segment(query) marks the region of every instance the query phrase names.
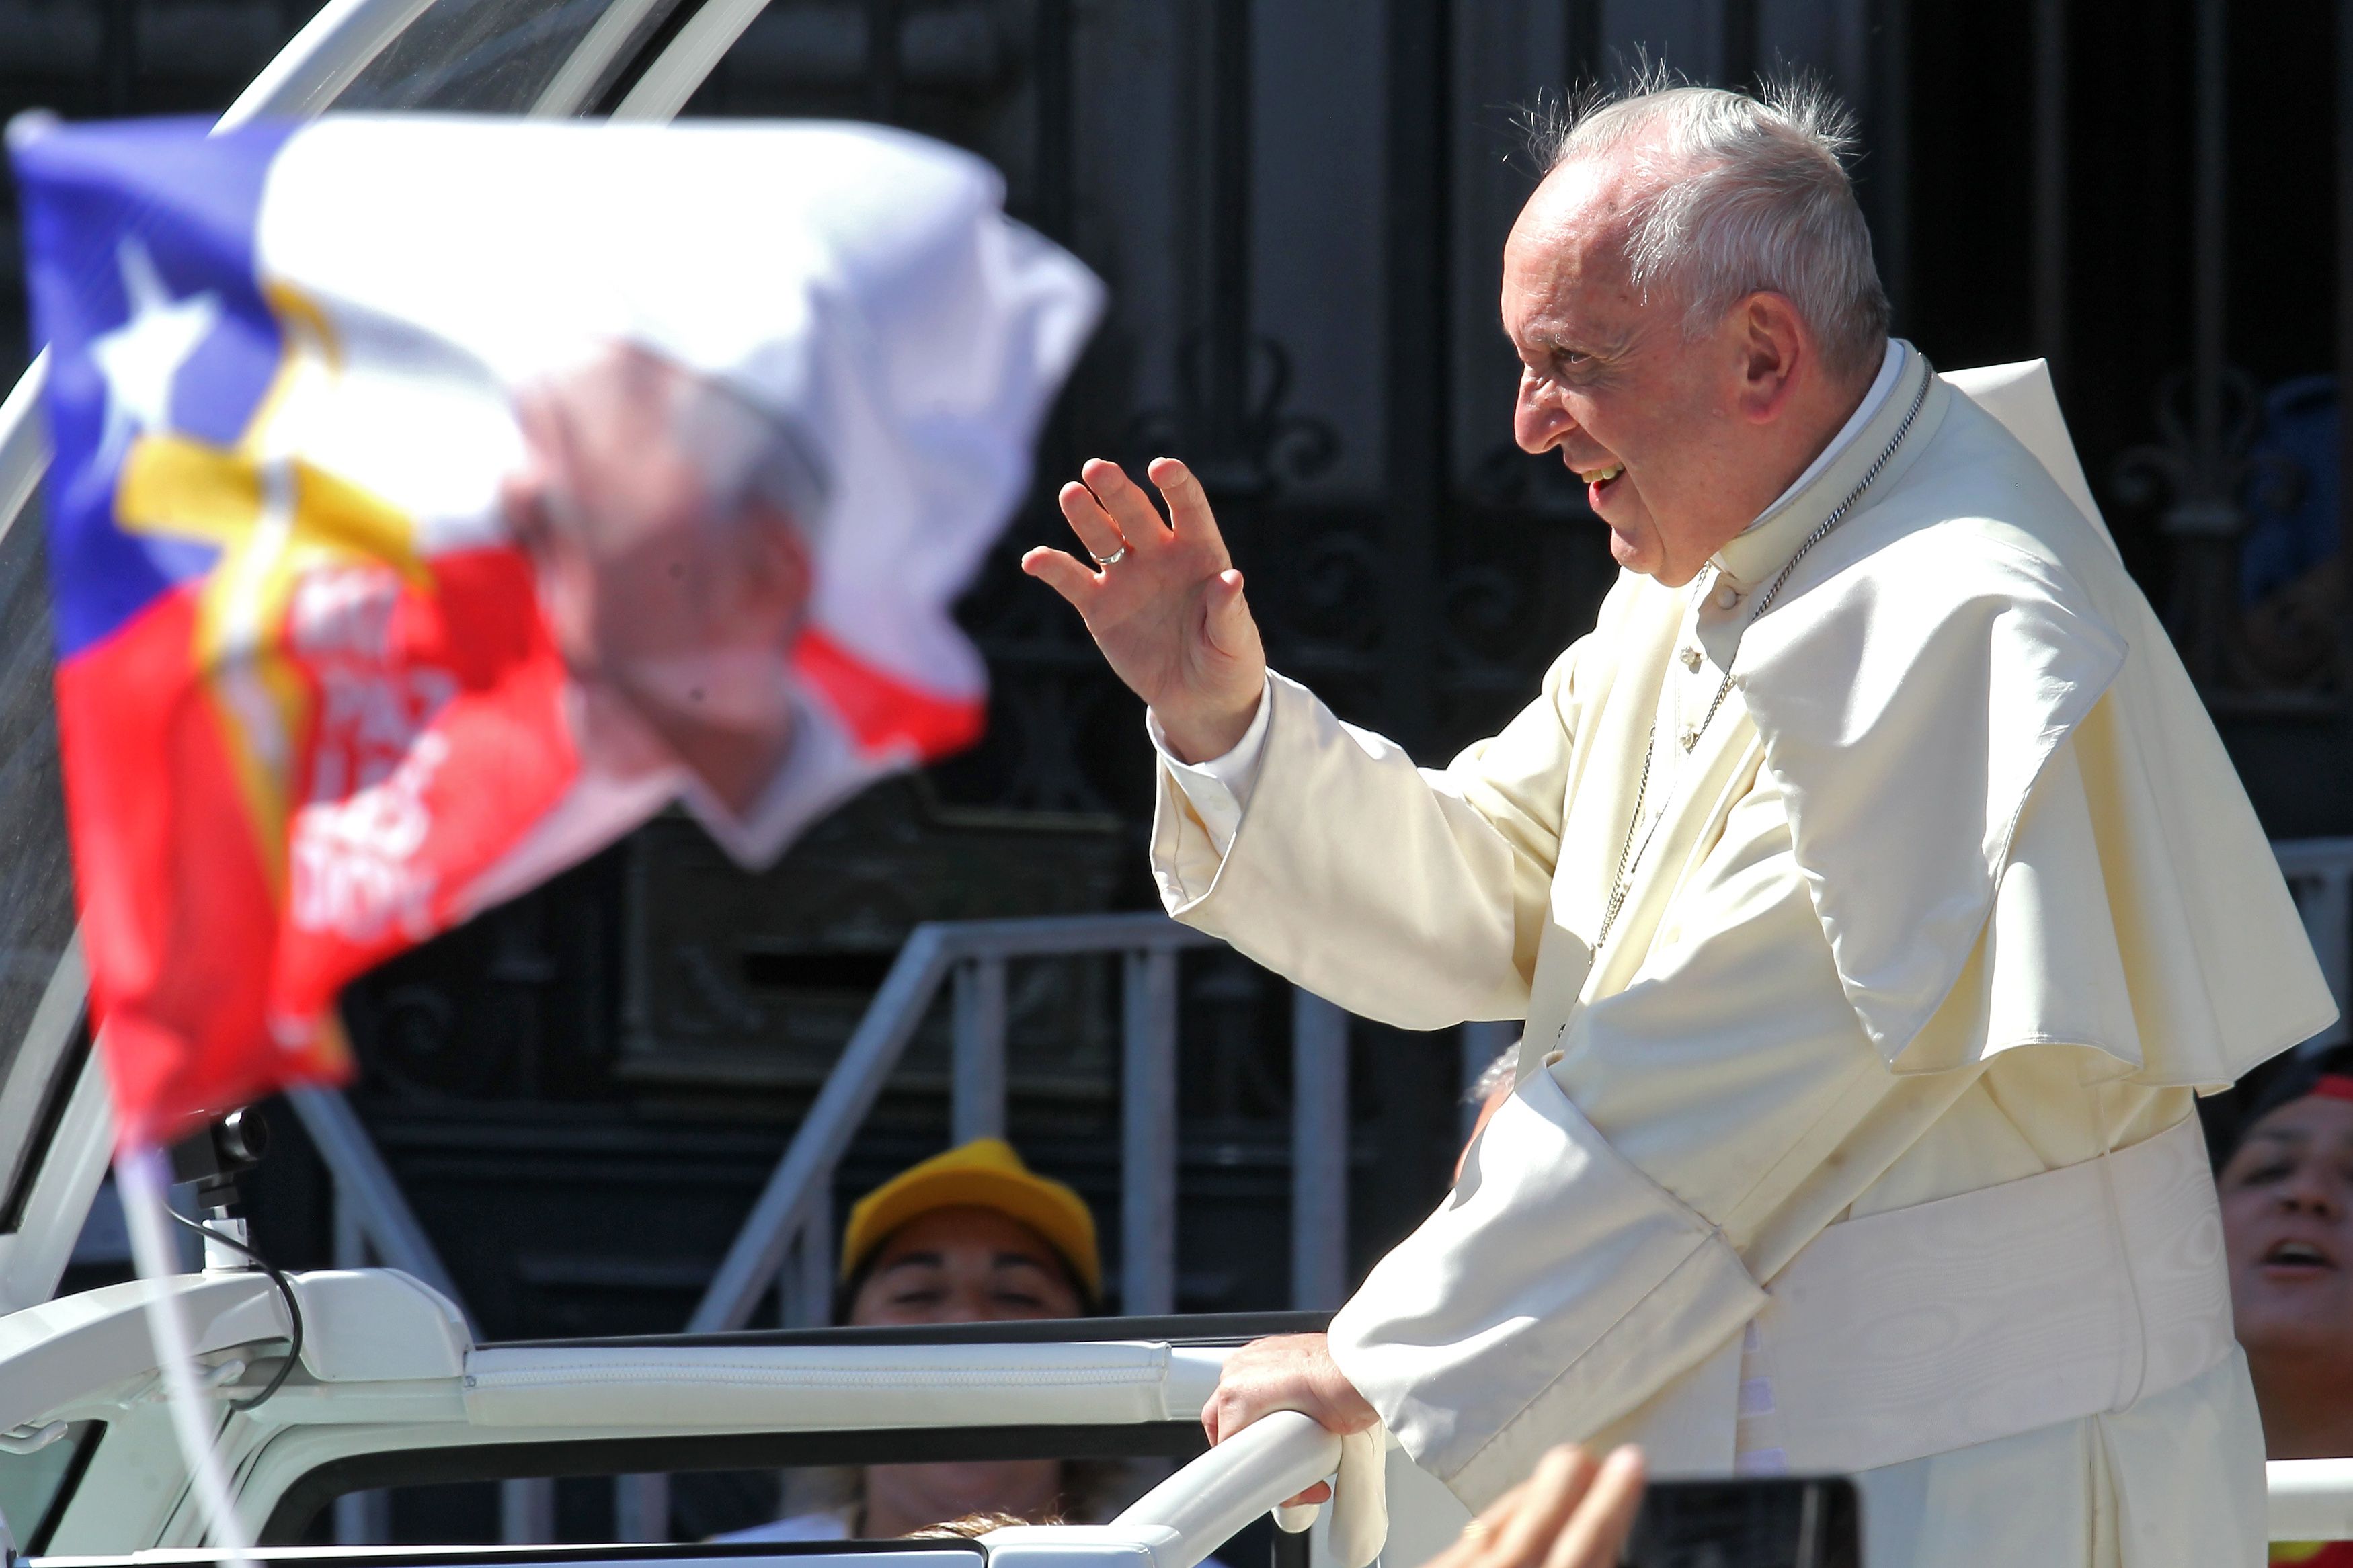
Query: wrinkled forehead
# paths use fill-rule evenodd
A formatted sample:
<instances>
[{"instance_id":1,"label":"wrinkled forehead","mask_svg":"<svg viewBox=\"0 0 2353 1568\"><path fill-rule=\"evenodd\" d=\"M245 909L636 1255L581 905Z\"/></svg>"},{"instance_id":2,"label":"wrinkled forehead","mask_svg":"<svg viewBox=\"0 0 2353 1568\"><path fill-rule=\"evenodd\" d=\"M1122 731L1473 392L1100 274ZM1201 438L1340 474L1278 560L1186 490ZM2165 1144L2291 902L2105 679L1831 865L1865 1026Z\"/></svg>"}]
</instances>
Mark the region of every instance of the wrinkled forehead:
<instances>
[{"instance_id":1,"label":"wrinkled forehead","mask_svg":"<svg viewBox=\"0 0 2353 1568\"><path fill-rule=\"evenodd\" d=\"M581 352L515 388L515 405L527 439L540 445L582 439L601 445L623 438L640 440L666 434L673 403L690 374L670 360L636 343L617 340L602 340L582 346Z\"/></svg>"},{"instance_id":2,"label":"wrinkled forehead","mask_svg":"<svg viewBox=\"0 0 2353 1568\"><path fill-rule=\"evenodd\" d=\"M1633 178L1618 159L1590 158L1567 163L1548 174L1529 199L1514 225L1504 251L1503 310L1505 325L1514 335L1556 330L1614 306L1638 306L1626 254Z\"/></svg>"}]
</instances>

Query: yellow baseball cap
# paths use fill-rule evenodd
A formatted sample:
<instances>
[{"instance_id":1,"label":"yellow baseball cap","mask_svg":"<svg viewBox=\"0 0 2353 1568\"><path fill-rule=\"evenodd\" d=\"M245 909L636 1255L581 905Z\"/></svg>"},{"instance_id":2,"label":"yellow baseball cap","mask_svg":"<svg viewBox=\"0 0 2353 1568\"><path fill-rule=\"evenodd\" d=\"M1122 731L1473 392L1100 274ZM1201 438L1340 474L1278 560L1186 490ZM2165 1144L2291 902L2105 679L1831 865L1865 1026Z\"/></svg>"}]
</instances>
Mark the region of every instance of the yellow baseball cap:
<instances>
[{"instance_id":1,"label":"yellow baseball cap","mask_svg":"<svg viewBox=\"0 0 2353 1568\"><path fill-rule=\"evenodd\" d=\"M852 1207L842 1242L839 1276L846 1281L892 1233L919 1215L940 1208L968 1205L993 1209L1035 1230L1058 1250L1082 1284L1091 1301L1101 1299L1101 1268L1094 1219L1087 1203L1069 1185L1031 1173L1015 1150L1002 1139L984 1136L913 1166L867 1194Z\"/></svg>"}]
</instances>

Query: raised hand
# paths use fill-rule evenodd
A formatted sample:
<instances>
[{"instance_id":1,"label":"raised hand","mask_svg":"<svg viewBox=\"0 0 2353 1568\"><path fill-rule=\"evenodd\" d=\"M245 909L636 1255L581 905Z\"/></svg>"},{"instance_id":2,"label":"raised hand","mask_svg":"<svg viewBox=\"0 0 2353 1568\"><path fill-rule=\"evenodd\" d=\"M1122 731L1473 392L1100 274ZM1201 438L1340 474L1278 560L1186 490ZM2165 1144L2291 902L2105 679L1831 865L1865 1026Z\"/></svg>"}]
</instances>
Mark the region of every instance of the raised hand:
<instances>
[{"instance_id":1,"label":"raised hand","mask_svg":"<svg viewBox=\"0 0 2353 1568\"><path fill-rule=\"evenodd\" d=\"M1023 571L1045 582L1076 607L1114 672L1150 706L1180 760L1204 762L1233 749L1250 725L1263 690L1266 665L1260 636L1244 600L1242 577L1231 563L1198 479L1177 459L1155 459L1147 472L1169 508L1166 523L1146 495L1113 463L1095 458L1082 467L1082 482L1065 485L1059 497L1060 508L1088 553L1103 564L1092 569L1063 551L1034 548L1022 560Z\"/></svg>"},{"instance_id":2,"label":"raised hand","mask_svg":"<svg viewBox=\"0 0 2353 1568\"><path fill-rule=\"evenodd\" d=\"M1640 1450L1622 1447L1599 1464L1572 1445L1547 1451L1528 1480L1511 1490L1467 1526L1457 1543L1430 1562L1427 1568L1617 1568L1642 1495L1645 1468Z\"/></svg>"}]
</instances>

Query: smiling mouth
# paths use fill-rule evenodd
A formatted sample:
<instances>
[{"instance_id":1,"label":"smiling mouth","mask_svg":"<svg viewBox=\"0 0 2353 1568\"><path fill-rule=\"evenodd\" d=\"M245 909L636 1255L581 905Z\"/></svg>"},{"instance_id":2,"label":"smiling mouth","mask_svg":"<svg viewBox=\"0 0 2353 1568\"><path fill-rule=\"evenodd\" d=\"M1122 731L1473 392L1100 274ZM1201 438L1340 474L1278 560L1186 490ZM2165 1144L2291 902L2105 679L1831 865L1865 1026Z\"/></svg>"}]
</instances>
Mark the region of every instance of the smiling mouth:
<instances>
[{"instance_id":1,"label":"smiling mouth","mask_svg":"<svg viewBox=\"0 0 2353 1568\"><path fill-rule=\"evenodd\" d=\"M1589 500L1596 501L1623 477L1626 468L1621 462L1588 470L1579 470L1579 477L1588 485Z\"/></svg>"},{"instance_id":2,"label":"smiling mouth","mask_svg":"<svg viewBox=\"0 0 2353 1568\"><path fill-rule=\"evenodd\" d=\"M2284 1240L2276 1244L2265 1252L2258 1262L2266 1268L2334 1271L2337 1266L2334 1260L2319 1247L2303 1241Z\"/></svg>"}]
</instances>

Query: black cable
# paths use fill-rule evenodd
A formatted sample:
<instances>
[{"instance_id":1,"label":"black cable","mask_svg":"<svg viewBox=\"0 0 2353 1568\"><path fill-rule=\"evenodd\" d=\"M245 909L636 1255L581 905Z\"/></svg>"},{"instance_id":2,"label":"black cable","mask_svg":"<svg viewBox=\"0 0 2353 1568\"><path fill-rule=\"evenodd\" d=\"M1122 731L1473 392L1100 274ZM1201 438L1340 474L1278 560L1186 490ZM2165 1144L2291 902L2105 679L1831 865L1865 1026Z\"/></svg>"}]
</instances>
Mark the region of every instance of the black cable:
<instances>
[{"instance_id":1,"label":"black cable","mask_svg":"<svg viewBox=\"0 0 2353 1568\"><path fill-rule=\"evenodd\" d=\"M285 1301L290 1325L290 1344L285 1359L267 1385L257 1394L248 1399L230 1402L229 1409L248 1413L268 1400L284 1384L298 1362L305 1342L305 1327L297 1297L287 1276L248 1244L166 1207L169 1217L212 1241L217 1241L244 1255L269 1276Z\"/></svg>"}]
</instances>

